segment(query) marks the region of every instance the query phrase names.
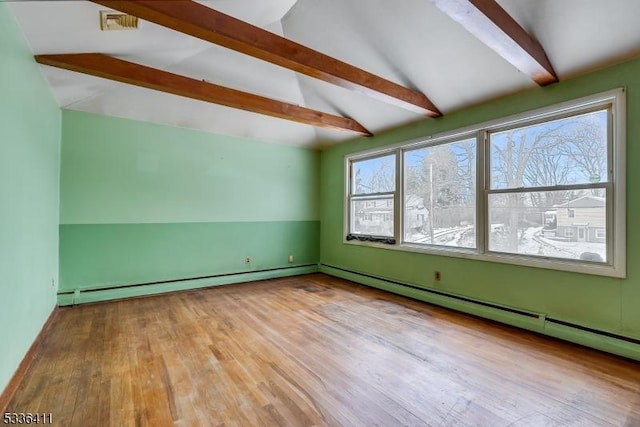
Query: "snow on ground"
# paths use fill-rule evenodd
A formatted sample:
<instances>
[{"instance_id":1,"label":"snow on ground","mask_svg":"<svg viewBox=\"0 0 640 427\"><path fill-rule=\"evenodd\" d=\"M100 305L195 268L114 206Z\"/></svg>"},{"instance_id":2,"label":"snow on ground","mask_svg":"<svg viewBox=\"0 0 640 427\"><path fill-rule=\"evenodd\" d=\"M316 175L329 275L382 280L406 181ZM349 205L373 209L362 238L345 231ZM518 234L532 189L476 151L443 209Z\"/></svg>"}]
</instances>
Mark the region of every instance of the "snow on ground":
<instances>
[{"instance_id":1,"label":"snow on ground","mask_svg":"<svg viewBox=\"0 0 640 427\"><path fill-rule=\"evenodd\" d=\"M543 242L566 252L572 253L574 257L579 259L581 254L586 252L597 253L606 261L606 243L586 242L574 242L553 240L545 238L540 235L538 239Z\"/></svg>"},{"instance_id":2,"label":"snow on ground","mask_svg":"<svg viewBox=\"0 0 640 427\"><path fill-rule=\"evenodd\" d=\"M548 257L570 259L580 259L581 255L586 252L599 254L602 260L606 260L606 246L604 243L559 241L542 237L542 227L529 227L523 231L523 235L519 239L517 250L515 253ZM491 250L510 252L515 252L506 248L506 239L492 238Z\"/></svg>"},{"instance_id":3,"label":"snow on ground","mask_svg":"<svg viewBox=\"0 0 640 427\"><path fill-rule=\"evenodd\" d=\"M495 231L491 233L490 244L490 250L494 251L514 253L546 257L570 259L580 259L581 255L586 252L599 254L602 260L606 261L606 247L605 243L558 241L542 237L542 227L530 227L525 229L519 239L516 251L509 249L508 239L501 231ZM434 240L433 244L454 247L475 247L475 231L473 226L462 226L458 227L434 229ZM429 234L415 233L407 237L407 242L416 243L431 244L431 238Z\"/></svg>"},{"instance_id":4,"label":"snow on ground","mask_svg":"<svg viewBox=\"0 0 640 427\"><path fill-rule=\"evenodd\" d=\"M573 252L564 250L553 243L549 242L538 237L541 233L542 227L530 227L524 230L524 235L519 239L517 253L522 254L534 255L559 258L568 258L575 259L579 258L579 254L577 255Z\"/></svg>"},{"instance_id":5,"label":"snow on ground","mask_svg":"<svg viewBox=\"0 0 640 427\"><path fill-rule=\"evenodd\" d=\"M463 247L470 248L475 246L475 232L473 225L463 226L434 229L434 240L433 244L438 245L456 247ZM431 237L429 234L419 233L413 233L411 236L407 237L406 241L412 243L418 243L431 244Z\"/></svg>"}]
</instances>

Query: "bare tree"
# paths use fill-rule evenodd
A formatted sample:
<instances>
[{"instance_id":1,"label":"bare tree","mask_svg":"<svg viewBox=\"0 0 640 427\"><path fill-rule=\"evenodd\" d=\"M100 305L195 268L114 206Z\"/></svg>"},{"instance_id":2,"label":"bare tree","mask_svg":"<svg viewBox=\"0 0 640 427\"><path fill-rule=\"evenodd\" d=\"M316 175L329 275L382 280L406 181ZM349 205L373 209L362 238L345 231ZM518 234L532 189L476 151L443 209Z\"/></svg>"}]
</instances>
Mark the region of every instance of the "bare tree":
<instances>
[{"instance_id":1,"label":"bare tree","mask_svg":"<svg viewBox=\"0 0 640 427\"><path fill-rule=\"evenodd\" d=\"M395 187L395 157L385 157L369 161L373 168L369 174L365 178L363 175L360 168L356 168L355 175L355 184L357 193L380 193L393 191Z\"/></svg>"},{"instance_id":2,"label":"bare tree","mask_svg":"<svg viewBox=\"0 0 640 427\"><path fill-rule=\"evenodd\" d=\"M494 135L495 143L491 145L492 179L492 188L511 188L548 187L588 182L597 182L606 171L607 162L606 127L604 117L605 112L595 112L567 119L512 130ZM509 229L507 246L508 250L517 250L519 222L524 220L518 217L523 208L537 208L541 211L577 197L579 192L567 190L566 191L524 192L506 195L503 199L505 213L503 214Z\"/></svg>"},{"instance_id":3,"label":"bare tree","mask_svg":"<svg viewBox=\"0 0 640 427\"><path fill-rule=\"evenodd\" d=\"M545 167L553 166L552 163L546 162L538 163L546 151L557 144L556 135L564 124L558 124L551 126L516 129L505 132L498 136L504 138L503 142L498 139L499 143L493 143L491 147L492 154L492 188L519 188L536 184L524 179L532 178L536 180L550 178L550 171L545 171ZM527 198L521 193L507 194L504 200L507 210L507 216L506 220L508 229L506 245L508 250L517 251L519 238L518 234L519 216Z\"/></svg>"},{"instance_id":4,"label":"bare tree","mask_svg":"<svg viewBox=\"0 0 640 427\"><path fill-rule=\"evenodd\" d=\"M585 179L588 181L599 181L606 178L607 170L607 141L606 128L594 114L578 117L574 132L564 136L564 143L562 147L563 154L572 160Z\"/></svg>"}]
</instances>

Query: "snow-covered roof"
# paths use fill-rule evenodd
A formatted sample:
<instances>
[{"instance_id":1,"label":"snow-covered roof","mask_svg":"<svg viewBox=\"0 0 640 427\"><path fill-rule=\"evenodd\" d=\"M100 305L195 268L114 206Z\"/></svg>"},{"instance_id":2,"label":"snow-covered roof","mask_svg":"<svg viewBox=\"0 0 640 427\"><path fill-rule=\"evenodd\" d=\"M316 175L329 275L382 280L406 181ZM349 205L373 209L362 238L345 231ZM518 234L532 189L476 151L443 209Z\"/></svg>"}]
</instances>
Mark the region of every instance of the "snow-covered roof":
<instances>
[{"instance_id":1,"label":"snow-covered roof","mask_svg":"<svg viewBox=\"0 0 640 427\"><path fill-rule=\"evenodd\" d=\"M424 199L421 197L414 195L405 195L405 206L410 207L416 207L420 209L424 208Z\"/></svg>"},{"instance_id":2,"label":"snow-covered roof","mask_svg":"<svg viewBox=\"0 0 640 427\"><path fill-rule=\"evenodd\" d=\"M583 208L604 207L606 204L606 200L604 197L590 196L584 196L568 201L564 203L556 205L553 207L562 208Z\"/></svg>"}]
</instances>

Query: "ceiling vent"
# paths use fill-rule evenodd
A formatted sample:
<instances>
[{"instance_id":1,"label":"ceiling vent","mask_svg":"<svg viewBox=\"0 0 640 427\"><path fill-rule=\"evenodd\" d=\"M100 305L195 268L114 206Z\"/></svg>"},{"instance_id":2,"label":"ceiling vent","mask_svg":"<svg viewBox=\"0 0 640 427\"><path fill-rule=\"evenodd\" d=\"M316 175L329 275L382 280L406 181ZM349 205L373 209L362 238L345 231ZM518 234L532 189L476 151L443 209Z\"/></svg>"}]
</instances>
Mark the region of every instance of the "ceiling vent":
<instances>
[{"instance_id":1,"label":"ceiling vent","mask_svg":"<svg viewBox=\"0 0 640 427\"><path fill-rule=\"evenodd\" d=\"M133 30L138 29L139 18L135 16L113 11L100 11L100 15L101 31L128 30Z\"/></svg>"}]
</instances>

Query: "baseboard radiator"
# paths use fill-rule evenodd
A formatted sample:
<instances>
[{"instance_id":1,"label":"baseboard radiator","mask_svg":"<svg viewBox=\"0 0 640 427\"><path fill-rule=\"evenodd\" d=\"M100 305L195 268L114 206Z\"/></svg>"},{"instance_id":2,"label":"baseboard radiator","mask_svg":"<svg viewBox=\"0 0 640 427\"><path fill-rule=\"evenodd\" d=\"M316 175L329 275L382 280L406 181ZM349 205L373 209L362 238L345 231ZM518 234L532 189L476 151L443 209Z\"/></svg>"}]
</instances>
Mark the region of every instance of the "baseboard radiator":
<instances>
[{"instance_id":1,"label":"baseboard radiator","mask_svg":"<svg viewBox=\"0 0 640 427\"><path fill-rule=\"evenodd\" d=\"M306 274L318 272L318 264L314 263L247 271L226 273L203 276L148 282L128 284L111 284L92 286L85 286L58 292L58 306L64 306L96 302L151 295L163 293L203 288L252 281Z\"/></svg>"},{"instance_id":2,"label":"baseboard radiator","mask_svg":"<svg viewBox=\"0 0 640 427\"><path fill-rule=\"evenodd\" d=\"M537 313L454 294L418 286L412 284L321 263L320 272L419 300L525 329L607 352L640 361L640 338L622 335L606 331L596 329L550 317L543 313Z\"/></svg>"}]
</instances>

